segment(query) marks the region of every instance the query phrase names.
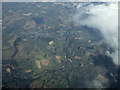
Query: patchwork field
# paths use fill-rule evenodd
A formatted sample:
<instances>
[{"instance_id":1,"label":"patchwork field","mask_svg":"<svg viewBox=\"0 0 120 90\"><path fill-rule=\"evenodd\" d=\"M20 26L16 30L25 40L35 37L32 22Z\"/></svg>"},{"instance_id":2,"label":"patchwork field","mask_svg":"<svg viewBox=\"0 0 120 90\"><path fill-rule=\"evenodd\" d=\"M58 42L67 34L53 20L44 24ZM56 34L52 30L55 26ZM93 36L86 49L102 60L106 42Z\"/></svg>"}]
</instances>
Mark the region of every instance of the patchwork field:
<instances>
[{"instance_id":1,"label":"patchwork field","mask_svg":"<svg viewBox=\"0 0 120 90\"><path fill-rule=\"evenodd\" d=\"M76 9L76 8L73 4L75 3L3 3L3 25L2 29L3 39L2 49L3 55L3 70L2 68L3 79L2 83L4 88L62 88L83 88L96 87L94 84L97 82L101 83L98 87L105 87L103 88L109 87L114 88L112 87L117 87L118 80L117 79L118 75L117 72L117 68L112 61L112 59L106 55L106 50L111 50L105 43L101 43L102 37L99 31L85 26L81 26L73 22L72 16Z\"/></svg>"}]
</instances>

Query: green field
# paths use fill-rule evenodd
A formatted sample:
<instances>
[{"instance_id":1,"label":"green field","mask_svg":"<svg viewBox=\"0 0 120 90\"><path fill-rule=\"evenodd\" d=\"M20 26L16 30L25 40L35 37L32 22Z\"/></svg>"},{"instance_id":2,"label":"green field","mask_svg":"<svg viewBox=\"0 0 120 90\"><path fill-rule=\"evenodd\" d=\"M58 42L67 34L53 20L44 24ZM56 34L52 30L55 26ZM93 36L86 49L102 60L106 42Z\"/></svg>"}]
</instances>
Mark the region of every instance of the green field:
<instances>
[{"instance_id":1,"label":"green field","mask_svg":"<svg viewBox=\"0 0 120 90\"><path fill-rule=\"evenodd\" d=\"M113 63L111 58L105 55L106 50L111 49L107 47L106 44L100 42L102 39L102 37L98 31L88 27L75 24L72 19L72 16L75 11L75 7L72 6L72 3L3 3L3 24L2 28L3 40L2 48L3 56L3 67L2 71L3 79L2 84L3 82L3 88L82 88L97 87L93 85L97 81L101 83L102 87L106 88L107 87L117 87L118 80L117 79L117 67ZM98 87L101 87L100 84Z\"/></svg>"}]
</instances>

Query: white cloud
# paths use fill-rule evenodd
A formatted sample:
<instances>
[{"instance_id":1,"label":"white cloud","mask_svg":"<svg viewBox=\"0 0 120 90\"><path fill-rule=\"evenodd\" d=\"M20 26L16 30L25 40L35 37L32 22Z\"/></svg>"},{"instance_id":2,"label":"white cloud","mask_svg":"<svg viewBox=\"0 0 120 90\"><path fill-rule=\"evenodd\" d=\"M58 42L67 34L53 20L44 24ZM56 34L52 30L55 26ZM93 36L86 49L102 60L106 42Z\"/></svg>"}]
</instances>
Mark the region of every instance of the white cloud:
<instances>
[{"instance_id":1,"label":"white cloud","mask_svg":"<svg viewBox=\"0 0 120 90\"><path fill-rule=\"evenodd\" d=\"M73 19L75 22L80 24L81 25L88 25L86 26L90 27L100 30L100 31L104 38L104 41L107 45L115 50L115 52L111 54L108 54L113 58L113 62L116 64L118 64L118 4L116 3L106 3L108 4L94 5L92 4L86 7L82 8L78 8L77 12L76 13L73 17Z\"/></svg>"}]
</instances>

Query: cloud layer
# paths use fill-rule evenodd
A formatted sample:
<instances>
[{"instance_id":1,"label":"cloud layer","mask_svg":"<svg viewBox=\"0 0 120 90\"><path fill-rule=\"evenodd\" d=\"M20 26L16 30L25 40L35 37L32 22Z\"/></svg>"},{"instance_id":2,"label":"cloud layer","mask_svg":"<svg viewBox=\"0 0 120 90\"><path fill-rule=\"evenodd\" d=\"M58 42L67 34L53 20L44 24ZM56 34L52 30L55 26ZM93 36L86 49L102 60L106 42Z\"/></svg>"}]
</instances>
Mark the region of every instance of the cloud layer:
<instances>
[{"instance_id":1,"label":"cloud layer","mask_svg":"<svg viewBox=\"0 0 120 90\"><path fill-rule=\"evenodd\" d=\"M97 5L91 4L86 7L82 6L80 6L75 14L74 16L73 14L73 19L75 23L77 23L81 25L87 25L89 27L100 30L101 33L104 38L104 40L103 40L107 45L115 50L115 52L111 54L109 53L107 54L113 58L113 62L116 64L118 64L118 4L116 3L108 3L106 4L98 4L100 5L96 4Z\"/></svg>"},{"instance_id":2,"label":"cloud layer","mask_svg":"<svg viewBox=\"0 0 120 90\"><path fill-rule=\"evenodd\" d=\"M86 1L80 0L2 0L2 2L118 2L120 0L84 0Z\"/></svg>"}]
</instances>

